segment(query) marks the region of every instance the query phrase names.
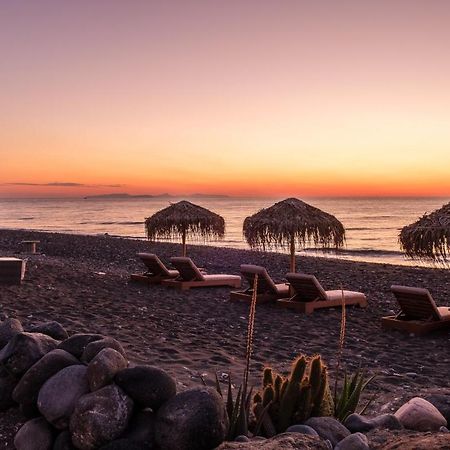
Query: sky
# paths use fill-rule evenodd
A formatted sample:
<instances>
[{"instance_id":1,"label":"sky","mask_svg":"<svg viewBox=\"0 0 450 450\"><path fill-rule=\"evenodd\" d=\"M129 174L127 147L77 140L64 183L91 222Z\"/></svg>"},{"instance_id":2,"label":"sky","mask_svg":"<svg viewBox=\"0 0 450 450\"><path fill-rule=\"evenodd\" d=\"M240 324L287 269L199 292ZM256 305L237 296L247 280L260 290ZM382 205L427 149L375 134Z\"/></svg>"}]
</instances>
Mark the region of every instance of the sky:
<instances>
[{"instance_id":1,"label":"sky","mask_svg":"<svg viewBox=\"0 0 450 450\"><path fill-rule=\"evenodd\" d=\"M71 196L124 192L132 194L197 193L267 196L450 196L450 57L450 2L446 0L360 0L320 1L284 0L174 1L60 0L0 1L0 197Z\"/></svg>"}]
</instances>

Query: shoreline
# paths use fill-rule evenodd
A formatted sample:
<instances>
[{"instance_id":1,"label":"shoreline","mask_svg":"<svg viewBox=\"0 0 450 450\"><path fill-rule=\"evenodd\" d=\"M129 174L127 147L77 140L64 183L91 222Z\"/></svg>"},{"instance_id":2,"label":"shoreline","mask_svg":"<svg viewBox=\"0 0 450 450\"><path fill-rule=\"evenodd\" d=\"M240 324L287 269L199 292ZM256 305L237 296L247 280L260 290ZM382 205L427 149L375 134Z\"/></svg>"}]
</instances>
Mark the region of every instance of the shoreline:
<instances>
[{"instance_id":1,"label":"shoreline","mask_svg":"<svg viewBox=\"0 0 450 450\"><path fill-rule=\"evenodd\" d=\"M322 249L307 248L296 252L297 258L307 257L361 263L388 265L402 267L413 267L429 269L442 269L446 270L446 266L417 259L410 259L405 257L402 251L371 249L358 249L354 250L344 249L338 249L337 251ZM64 231L22 228L0 228L0 232L17 232L30 233L53 234L75 236L108 237L118 239L123 239L132 241L145 242L150 245L153 244L144 237L103 233L94 233L94 234L71 231ZM189 247L202 246L215 249L233 249L241 251L245 251L283 255L287 255L287 253L275 250L258 251L231 245L220 245L220 242L211 243L198 241L198 242L187 243ZM168 240L166 241L160 241L155 243L180 245L176 243ZM384 257L389 260L380 260Z\"/></svg>"},{"instance_id":2,"label":"shoreline","mask_svg":"<svg viewBox=\"0 0 450 450\"><path fill-rule=\"evenodd\" d=\"M176 378L178 390L201 385L200 375L208 385L213 385L215 371L223 381L231 371L233 383L239 384L244 368L248 305L229 302L229 288L206 288L182 292L159 286L150 287L129 282L129 275L134 272L144 272L144 267L135 256L138 251L155 252L167 264L170 257L180 255L181 244L159 243L101 236L9 230L0 230L0 255L28 258L25 280L21 286L2 286L0 292L1 318L16 317L27 327L43 321L57 320L71 333L88 332L112 336L123 344L132 364L146 363L160 366ZM449 270L379 264L304 256L297 259L299 270L316 275L325 289L346 289L364 292L370 305L366 309L348 308L343 363L347 370L352 372L360 366L377 376L363 397L363 401L373 394L378 395L367 413L391 412L396 406L412 397L436 392L450 394L450 380L445 375L450 364L450 332L446 331L422 337L413 337L397 332L388 332L381 329L381 317L395 312L398 308L389 288L392 283L429 288L438 306L450 305ZM320 353L329 367L330 376L333 380L339 338L341 315L340 309L320 310L309 316L299 314L270 305L258 305L256 311L254 346L250 375L251 385L260 385L262 367L268 364L280 371L288 370L293 358L302 353L309 355ZM265 266L275 282L282 282L289 265L288 256L284 254L195 245L189 245L188 256L211 273L239 274L239 265L247 263ZM0 431L10 437L21 418L19 413L0 413ZM41 241L36 256L20 253L20 240L36 239Z\"/></svg>"}]
</instances>

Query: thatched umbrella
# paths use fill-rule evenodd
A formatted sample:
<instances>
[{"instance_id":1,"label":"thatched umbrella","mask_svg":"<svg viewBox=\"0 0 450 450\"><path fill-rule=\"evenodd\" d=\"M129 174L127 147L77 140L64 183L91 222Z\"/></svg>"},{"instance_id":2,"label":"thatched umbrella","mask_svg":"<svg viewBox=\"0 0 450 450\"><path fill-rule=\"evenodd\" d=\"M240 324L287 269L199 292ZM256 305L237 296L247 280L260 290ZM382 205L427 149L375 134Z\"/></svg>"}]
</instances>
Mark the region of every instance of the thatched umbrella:
<instances>
[{"instance_id":1,"label":"thatched umbrella","mask_svg":"<svg viewBox=\"0 0 450 450\"><path fill-rule=\"evenodd\" d=\"M187 235L193 235L199 237L204 240L211 238L220 238L224 237L225 225L224 219L219 215L210 211L207 209L186 201L180 201L169 206L157 212L153 215L145 220L145 224L148 240L167 239L176 239L181 237L183 248L182 254L186 257L186 239Z\"/></svg>"},{"instance_id":2,"label":"thatched umbrella","mask_svg":"<svg viewBox=\"0 0 450 450\"><path fill-rule=\"evenodd\" d=\"M439 261L445 263L450 252L450 202L441 208L429 214L426 214L416 222L402 228L399 237L400 245L402 249L408 257L418 259Z\"/></svg>"},{"instance_id":3,"label":"thatched umbrella","mask_svg":"<svg viewBox=\"0 0 450 450\"><path fill-rule=\"evenodd\" d=\"M341 222L333 216L298 199L290 198L279 202L268 208L263 209L257 213L245 219L243 227L243 232L246 239L251 248L282 248L288 247L290 251L290 271L295 273L295 257L296 245L303 248L308 244L317 247L338 248L343 245L345 237L345 231Z\"/></svg>"}]
</instances>

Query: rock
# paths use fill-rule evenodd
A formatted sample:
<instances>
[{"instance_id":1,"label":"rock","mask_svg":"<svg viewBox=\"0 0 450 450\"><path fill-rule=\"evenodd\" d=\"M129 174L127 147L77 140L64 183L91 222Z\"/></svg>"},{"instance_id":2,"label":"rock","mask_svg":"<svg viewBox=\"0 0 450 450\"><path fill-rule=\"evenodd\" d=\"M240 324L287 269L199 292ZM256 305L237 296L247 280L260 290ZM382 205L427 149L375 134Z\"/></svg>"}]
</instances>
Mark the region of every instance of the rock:
<instances>
[{"instance_id":1,"label":"rock","mask_svg":"<svg viewBox=\"0 0 450 450\"><path fill-rule=\"evenodd\" d=\"M61 349L54 349L46 354L33 365L23 376L13 392L13 398L17 403L29 406L34 406L37 401L39 391L45 382L51 377L64 368L73 365L80 364L78 360L71 354Z\"/></svg>"},{"instance_id":2,"label":"rock","mask_svg":"<svg viewBox=\"0 0 450 450\"><path fill-rule=\"evenodd\" d=\"M0 325L0 350L11 340L13 336L24 331L20 321L14 318L6 318Z\"/></svg>"},{"instance_id":3,"label":"rock","mask_svg":"<svg viewBox=\"0 0 450 450\"><path fill-rule=\"evenodd\" d=\"M250 440L247 436L243 435L241 435L237 436L234 440L234 442L249 442Z\"/></svg>"},{"instance_id":4,"label":"rock","mask_svg":"<svg viewBox=\"0 0 450 450\"><path fill-rule=\"evenodd\" d=\"M425 399L435 406L439 411L443 415L447 421L447 424L450 425L450 393L448 394L432 394L425 397Z\"/></svg>"},{"instance_id":5,"label":"rock","mask_svg":"<svg viewBox=\"0 0 450 450\"><path fill-rule=\"evenodd\" d=\"M104 338L104 336L99 334L75 334L70 337L62 342L58 347L72 354L77 358L81 358L82 355L85 349L88 344L94 341L99 340Z\"/></svg>"},{"instance_id":6,"label":"rock","mask_svg":"<svg viewBox=\"0 0 450 450\"><path fill-rule=\"evenodd\" d=\"M298 425L293 425L289 427L286 431L287 433L292 432L315 436L319 436L315 429L314 429L309 426L305 425L297 424Z\"/></svg>"},{"instance_id":7,"label":"rock","mask_svg":"<svg viewBox=\"0 0 450 450\"><path fill-rule=\"evenodd\" d=\"M23 375L30 367L47 353L52 350L58 345L58 341L46 335L38 333L30 333L22 332L15 335L9 342L0 352L0 363L4 365L7 370L12 374L19 377Z\"/></svg>"},{"instance_id":8,"label":"rock","mask_svg":"<svg viewBox=\"0 0 450 450\"><path fill-rule=\"evenodd\" d=\"M17 450L52 450L53 439L52 430L49 424L45 420L44 418L37 418L29 421L24 424L17 433L14 439L14 445Z\"/></svg>"},{"instance_id":9,"label":"rock","mask_svg":"<svg viewBox=\"0 0 450 450\"><path fill-rule=\"evenodd\" d=\"M67 430L65 430L58 435L54 442L52 450L76 450L72 443L70 432Z\"/></svg>"},{"instance_id":10,"label":"rock","mask_svg":"<svg viewBox=\"0 0 450 450\"><path fill-rule=\"evenodd\" d=\"M282 433L270 439L258 440L251 440L245 443L241 442L225 442L215 450L288 450L328 450L326 443L317 436L312 436L299 433Z\"/></svg>"},{"instance_id":11,"label":"rock","mask_svg":"<svg viewBox=\"0 0 450 450\"><path fill-rule=\"evenodd\" d=\"M89 392L89 387L87 379L87 368L82 365L73 365L63 369L47 380L39 391L37 404L40 412L49 422L59 429L63 429L68 426L70 417L74 411L76 403L81 396Z\"/></svg>"},{"instance_id":12,"label":"rock","mask_svg":"<svg viewBox=\"0 0 450 450\"><path fill-rule=\"evenodd\" d=\"M166 371L154 366L136 366L136 367L124 369L117 373L115 380L116 384L120 386L133 400L136 403L142 407L149 407L155 412L167 401L171 398L176 395L176 384L173 378L168 375Z\"/></svg>"},{"instance_id":13,"label":"rock","mask_svg":"<svg viewBox=\"0 0 450 450\"><path fill-rule=\"evenodd\" d=\"M2 367L0 367L0 411L5 411L15 404L12 395L13 392L18 382L18 380L10 374Z\"/></svg>"},{"instance_id":14,"label":"rock","mask_svg":"<svg viewBox=\"0 0 450 450\"><path fill-rule=\"evenodd\" d=\"M350 435L350 431L343 425L338 421L331 417L312 417L306 421L305 421L304 425L307 425L313 428L319 435L323 439L328 439L331 443L333 447L340 441L346 437Z\"/></svg>"},{"instance_id":15,"label":"rock","mask_svg":"<svg viewBox=\"0 0 450 450\"><path fill-rule=\"evenodd\" d=\"M442 426L446 426L447 422L446 420L436 407L429 402L419 397L415 397L399 408L395 414L397 418L404 427L412 430L421 431L437 431Z\"/></svg>"},{"instance_id":16,"label":"rock","mask_svg":"<svg viewBox=\"0 0 450 450\"><path fill-rule=\"evenodd\" d=\"M49 336L55 339L60 341L64 340L68 338L68 334L64 327L58 322L54 321L50 321L48 322L42 323L34 326L30 328L30 332L41 333Z\"/></svg>"},{"instance_id":17,"label":"rock","mask_svg":"<svg viewBox=\"0 0 450 450\"><path fill-rule=\"evenodd\" d=\"M122 437L133 441L145 444L150 448L154 447L155 439L156 414L148 410L142 410L135 413L130 420L127 428Z\"/></svg>"},{"instance_id":18,"label":"rock","mask_svg":"<svg viewBox=\"0 0 450 450\"><path fill-rule=\"evenodd\" d=\"M119 352L126 360L126 354L122 346L116 339L109 337L103 337L102 339L91 341L86 347L81 357L81 361L88 363L102 350L105 348L112 348Z\"/></svg>"},{"instance_id":19,"label":"rock","mask_svg":"<svg viewBox=\"0 0 450 450\"><path fill-rule=\"evenodd\" d=\"M334 448L334 450L370 450L369 443L367 437L363 434L358 432L350 435L345 438L338 443Z\"/></svg>"},{"instance_id":20,"label":"rock","mask_svg":"<svg viewBox=\"0 0 450 450\"><path fill-rule=\"evenodd\" d=\"M131 417L133 406L132 400L116 385L110 385L91 393L85 395L80 398L70 420L70 430L72 434L72 441L75 446L80 449L88 450L100 447L120 437L126 428Z\"/></svg>"},{"instance_id":21,"label":"rock","mask_svg":"<svg viewBox=\"0 0 450 450\"><path fill-rule=\"evenodd\" d=\"M402 425L394 414L385 414L378 416L374 418L368 418L358 414L354 413L347 417L344 423L345 427L349 429L352 433L359 432L366 432L373 429L378 428L382 428L394 430L395 429L401 429Z\"/></svg>"},{"instance_id":22,"label":"rock","mask_svg":"<svg viewBox=\"0 0 450 450\"><path fill-rule=\"evenodd\" d=\"M147 450L152 447L149 447L144 444L130 440L126 439L118 439L120 440L113 441L101 447L100 450Z\"/></svg>"},{"instance_id":23,"label":"rock","mask_svg":"<svg viewBox=\"0 0 450 450\"><path fill-rule=\"evenodd\" d=\"M118 352L111 348L104 348L92 359L88 366L87 373L89 383L91 392L97 390L111 383L117 372L127 367L128 363L126 359Z\"/></svg>"},{"instance_id":24,"label":"rock","mask_svg":"<svg viewBox=\"0 0 450 450\"><path fill-rule=\"evenodd\" d=\"M228 419L222 398L213 388L204 387L187 390L174 396L160 408L157 415L156 434L156 441L158 445L166 450L209 450L221 444L225 437L228 426Z\"/></svg>"},{"instance_id":25,"label":"rock","mask_svg":"<svg viewBox=\"0 0 450 450\"><path fill-rule=\"evenodd\" d=\"M444 433L450 433L450 430L446 427L443 426L439 428L439 432Z\"/></svg>"}]
</instances>

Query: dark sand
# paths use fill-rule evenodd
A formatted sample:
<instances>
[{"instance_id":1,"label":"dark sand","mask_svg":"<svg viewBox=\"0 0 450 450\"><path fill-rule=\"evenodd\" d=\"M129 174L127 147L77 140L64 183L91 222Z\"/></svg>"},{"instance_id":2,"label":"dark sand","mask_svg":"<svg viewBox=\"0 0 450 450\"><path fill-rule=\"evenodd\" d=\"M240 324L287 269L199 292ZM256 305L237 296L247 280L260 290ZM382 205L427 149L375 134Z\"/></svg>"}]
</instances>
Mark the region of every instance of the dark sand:
<instances>
[{"instance_id":1,"label":"dark sand","mask_svg":"<svg viewBox=\"0 0 450 450\"><path fill-rule=\"evenodd\" d=\"M152 243L116 238L0 230L0 256L28 257L26 276L22 286L2 286L0 290L1 318L15 317L21 320L25 327L43 321L56 320L63 324L70 333L91 332L111 335L122 342L132 363L147 363L161 366L177 379L179 390L200 384L200 375L209 383L213 383L215 370L224 379L223 373L231 371L235 382L240 383L244 365L248 304L229 303L229 288L194 289L182 292L159 286L149 287L129 282L129 273L143 271L143 267L134 255L139 251L155 252L167 263L169 257L179 255L181 247L176 244ZM402 402L414 396L438 391L450 393L450 335L448 331L420 338L381 330L380 318L397 310L396 302L389 290L390 284L402 284L429 288L439 306L450 305L450 271L345 261L325 258L301 257L298 261L299 270L316 275L326 289L342 288L366 292L369 304L368 309L348 308L344 363L349 371L361 366L378 375L364 397L377 393L377 398L367 413L388 412ZM332 381L339 336L341 313L339 309L319 310L309 317L267 305L257 306L251 377L253 383L258 383L263 364L269 364L281 371L288 369L292 359L300 353L320 353L329 365ZM189 246L188 253L198 265L213 273L239 274L239 264L246 263L264 265L276 281L282 281L288 267L288 255L199 246ZM0 447L9 449L15 429L25 419L14 409L0 415ZM20 255L20 240L40 239L40 255Z\"/></svg>"}]
</instances>

